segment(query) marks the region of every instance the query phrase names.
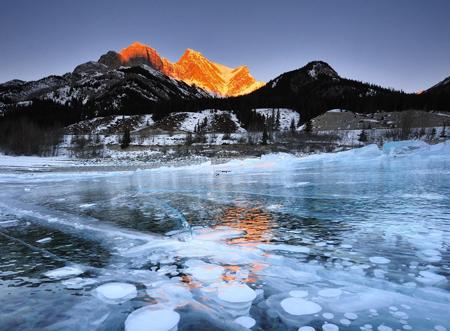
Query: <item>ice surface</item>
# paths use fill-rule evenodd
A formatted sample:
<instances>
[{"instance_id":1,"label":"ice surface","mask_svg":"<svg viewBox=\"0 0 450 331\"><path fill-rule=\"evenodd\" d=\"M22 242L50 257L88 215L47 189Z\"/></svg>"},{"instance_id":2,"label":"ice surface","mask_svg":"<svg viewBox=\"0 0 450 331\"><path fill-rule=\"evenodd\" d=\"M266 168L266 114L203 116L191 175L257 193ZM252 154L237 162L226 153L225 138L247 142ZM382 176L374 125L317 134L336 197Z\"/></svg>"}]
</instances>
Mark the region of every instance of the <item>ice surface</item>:
<instances>
[{"instance_id":1,"label":"ice surface","mask_svg":"<svg viewBox=\"0 0 450 331\"><path fill-rule=\"evenodd\" d=\"M49 271L43 274L47 277L55 279L60 279L79 275L83 273L84 273L84 271L78 267L74 266L68 266L64 267Z\"/></svg>"},{"instance_id":2,"label":"ice surface","mask_svg":"<svg viewBox=\"0 0 450 331\"><path fill-rule=\"evenodd\" d=\"M146 331L150 330L155 331L176 331L178 323L180 319L180 315L176 312L172 310L164 309L158 310L154 310L151 306L147 306L136 310L131 313L127 318L125 322L125 331Z\"/></svg>"},{"instance_id":3,"label":"ice surface","mask_svg":"<svg viewBox=\"0 0 450 331\"><path fill-rule=\"evenodd\" d=\"M119 304L134 298L138 294L135 286L131 284L126 283L112 282L113 283L108 283L98 286L93 292L96 297L105 302L113 304Z\"/></svg>"},{"instance_id":4,"label":"ice surface","mask_svg":"<svg viewBox=\"0 0 450 331\"><path fill-rule=\"evenodd\" d=\"M223 330L240 329L235 318L251 316L262 330L275 326L290 330L309 325L319 330L328 321L339 325L342 329L375 330L381 325L397 330L440 330L436 327L449 325L448 254L450 232L448 214L450 200L448 163L450 159L448 144L429 145L402 143L381 149L374 145L340 153L313 155L302 158L287 154L272 154L257 158L233 160L224 164L205 163L187 166L123 172L89 171L0 172L0 216L1 220L0 293L8 293L2 305L6 328L11 331L32 329L31 323L44 323L53 329L115 329L124 319L124 313L148 303L148 310L177 310L181 329L192 327L193 321ZM119 282L140 288L137 298L118 307L98 299L96 286ZM91 247L100 247L109 253L103 256ZM61 281L50 281L40 275L52 275ZM34 297L33 303L23 302L23 297ZM302 300L302 305L289 304L290 300ZM45 243L36 242L49 237L55 238ZM64 268L58 269L62 265L74 267L76 271ZM22 320L16 311L31 318ZM323 328L332 330L334 326L328 323ZM89 209L79 207L91 203ZM317 313L301 314L309 310Z\"/></svg>"},{"instance_id":5,"label":"ice surface","mask_svg":"<svg viewBox=\"0 0 450 331\"><path fill-rule=\"evenodd\" d=\"M289 314L298 316L301 315L306 315L315 314L321 311L321 306L311 301L309 301L299 298L288 298L281 301L281 307Z\"/></svg>"}]
</instances>

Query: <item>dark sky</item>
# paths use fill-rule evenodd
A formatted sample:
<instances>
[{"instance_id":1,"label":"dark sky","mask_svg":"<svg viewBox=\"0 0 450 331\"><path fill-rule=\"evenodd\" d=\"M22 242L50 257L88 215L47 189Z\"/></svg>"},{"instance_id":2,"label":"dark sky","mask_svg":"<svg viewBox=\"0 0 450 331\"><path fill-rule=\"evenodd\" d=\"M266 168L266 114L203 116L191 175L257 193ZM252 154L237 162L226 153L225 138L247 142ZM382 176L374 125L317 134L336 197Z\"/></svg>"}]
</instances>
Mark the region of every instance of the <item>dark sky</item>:
<instances>
[{"instance_id":1,"label":"dark sky","mask_svg":"<svg viewBox=\"0 0 450 331\"><path fill-rule=\"evenodd\" d=\"M61 74L72 70L77 64L96 59L108 50L119 50L134 41L140 41L157 49L161 55L176 61L187 47L196 49L212 60L231 66L246 64L257 79L267 81L283 72L301 67L309 61L318 59L326 61L342 76L409 91L416 91L427 88L450 75L450 0L308 0L277 1L253 0L200 1L192 0L137 1L125 0L1 0L0 13L0 83L15 78L27 80L40 78L50 74Z\"/></svg>"}]
</instances>

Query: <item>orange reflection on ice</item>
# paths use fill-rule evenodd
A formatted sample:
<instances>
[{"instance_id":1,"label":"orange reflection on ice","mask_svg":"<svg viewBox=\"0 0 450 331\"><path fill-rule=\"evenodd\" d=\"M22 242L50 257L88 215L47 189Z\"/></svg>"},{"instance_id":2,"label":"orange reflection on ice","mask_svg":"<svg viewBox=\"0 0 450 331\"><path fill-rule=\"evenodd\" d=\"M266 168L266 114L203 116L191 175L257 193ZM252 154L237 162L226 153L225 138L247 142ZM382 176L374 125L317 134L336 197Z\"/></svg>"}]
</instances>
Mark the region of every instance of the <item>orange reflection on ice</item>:
<instances>
[{"instance_id":1,"label":"orange reflection on ice","mask_svg":"<svg viewBox=\"0 0 450 331\"><path fill-rule=\"evenodd\" d=\"M201 287L199 283L193 281L191 276L187 275L182 275L181 277L181 281L187 285L190 289L198 288Z\"/></svg>"},{"instance_id":2,"label":"orange reflection on ice","mask_svg":"<svg viewBox=\"0 0 450 331\"><path fill-rule=\"evenodd\" d=\"M225 212L221 219L221 225L236 229L243 230L247 233L243 237L231 239L229 242L234 244L245 243L247 244L252 243L256 244L258 243L270 241L271 233L270 235L271 225L271 218L270 214L258 208L229 207Z\"/></svg>"}]
</instances>

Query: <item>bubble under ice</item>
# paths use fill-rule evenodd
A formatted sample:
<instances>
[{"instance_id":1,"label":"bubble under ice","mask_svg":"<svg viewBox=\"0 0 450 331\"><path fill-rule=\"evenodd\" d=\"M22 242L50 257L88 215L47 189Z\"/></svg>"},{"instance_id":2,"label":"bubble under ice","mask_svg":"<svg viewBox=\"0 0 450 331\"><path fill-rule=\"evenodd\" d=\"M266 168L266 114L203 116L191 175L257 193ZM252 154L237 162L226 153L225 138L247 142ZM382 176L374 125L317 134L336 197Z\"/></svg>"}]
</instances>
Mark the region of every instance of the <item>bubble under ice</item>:
<instances>
[{"instance_id":1,"label":"bubble under ice","mask_svg":"<svg viewBox=\"0 0 450 331\"><path fill-rule=\"evenodd\" d=\"M154 310L149 306L147 306L134 311L128 316L125 322L125 331L146 331L150 330L155 331L173 331L177 330L177 326L180 319L180 317L178 313L172 310L165 309L159 310Z\"/></svg>"},{"instance_id":2,"label":"bubble under ice","mask_svg":"<svg viewBox=\"0 0 450 331\"><path fill-rule=\"evenodd\" d=\"M99 298L99 299L108 303L116 304L124 302L136 297L137 293L136 287L133 284L114 282L110 282L112 283L108 283L98 286L94 291L94 295Z\"/></svg>"}]
</instances>

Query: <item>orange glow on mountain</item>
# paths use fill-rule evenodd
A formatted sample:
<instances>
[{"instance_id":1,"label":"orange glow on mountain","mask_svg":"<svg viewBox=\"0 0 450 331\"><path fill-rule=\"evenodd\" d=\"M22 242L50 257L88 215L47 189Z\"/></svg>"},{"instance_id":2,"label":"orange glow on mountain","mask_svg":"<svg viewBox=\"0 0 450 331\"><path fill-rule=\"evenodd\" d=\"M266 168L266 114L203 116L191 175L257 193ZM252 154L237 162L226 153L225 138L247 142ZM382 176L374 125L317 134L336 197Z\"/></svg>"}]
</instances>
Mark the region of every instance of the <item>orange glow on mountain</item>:
<instances>
[{"instance_id":1,"label":"orange glow on mountain","mask_svg":"<svg viewBox=\"0 0 450 331\"><path fill-rule=\"evenodd\" d=\"M132 65L147 64L156 69L171 77L185 82L190 85L195 85L200 87L219 96L235 96L249 93L257 89L265 84L254 79L246 66L240 66L235 68L231 68L211 61L195 50L187 49L177 62L174 63L165 58L161 57L156 50L139 42L135 42L119 52L119 56L120 60L123 65Z\"/></svg>"}]
</instances>

